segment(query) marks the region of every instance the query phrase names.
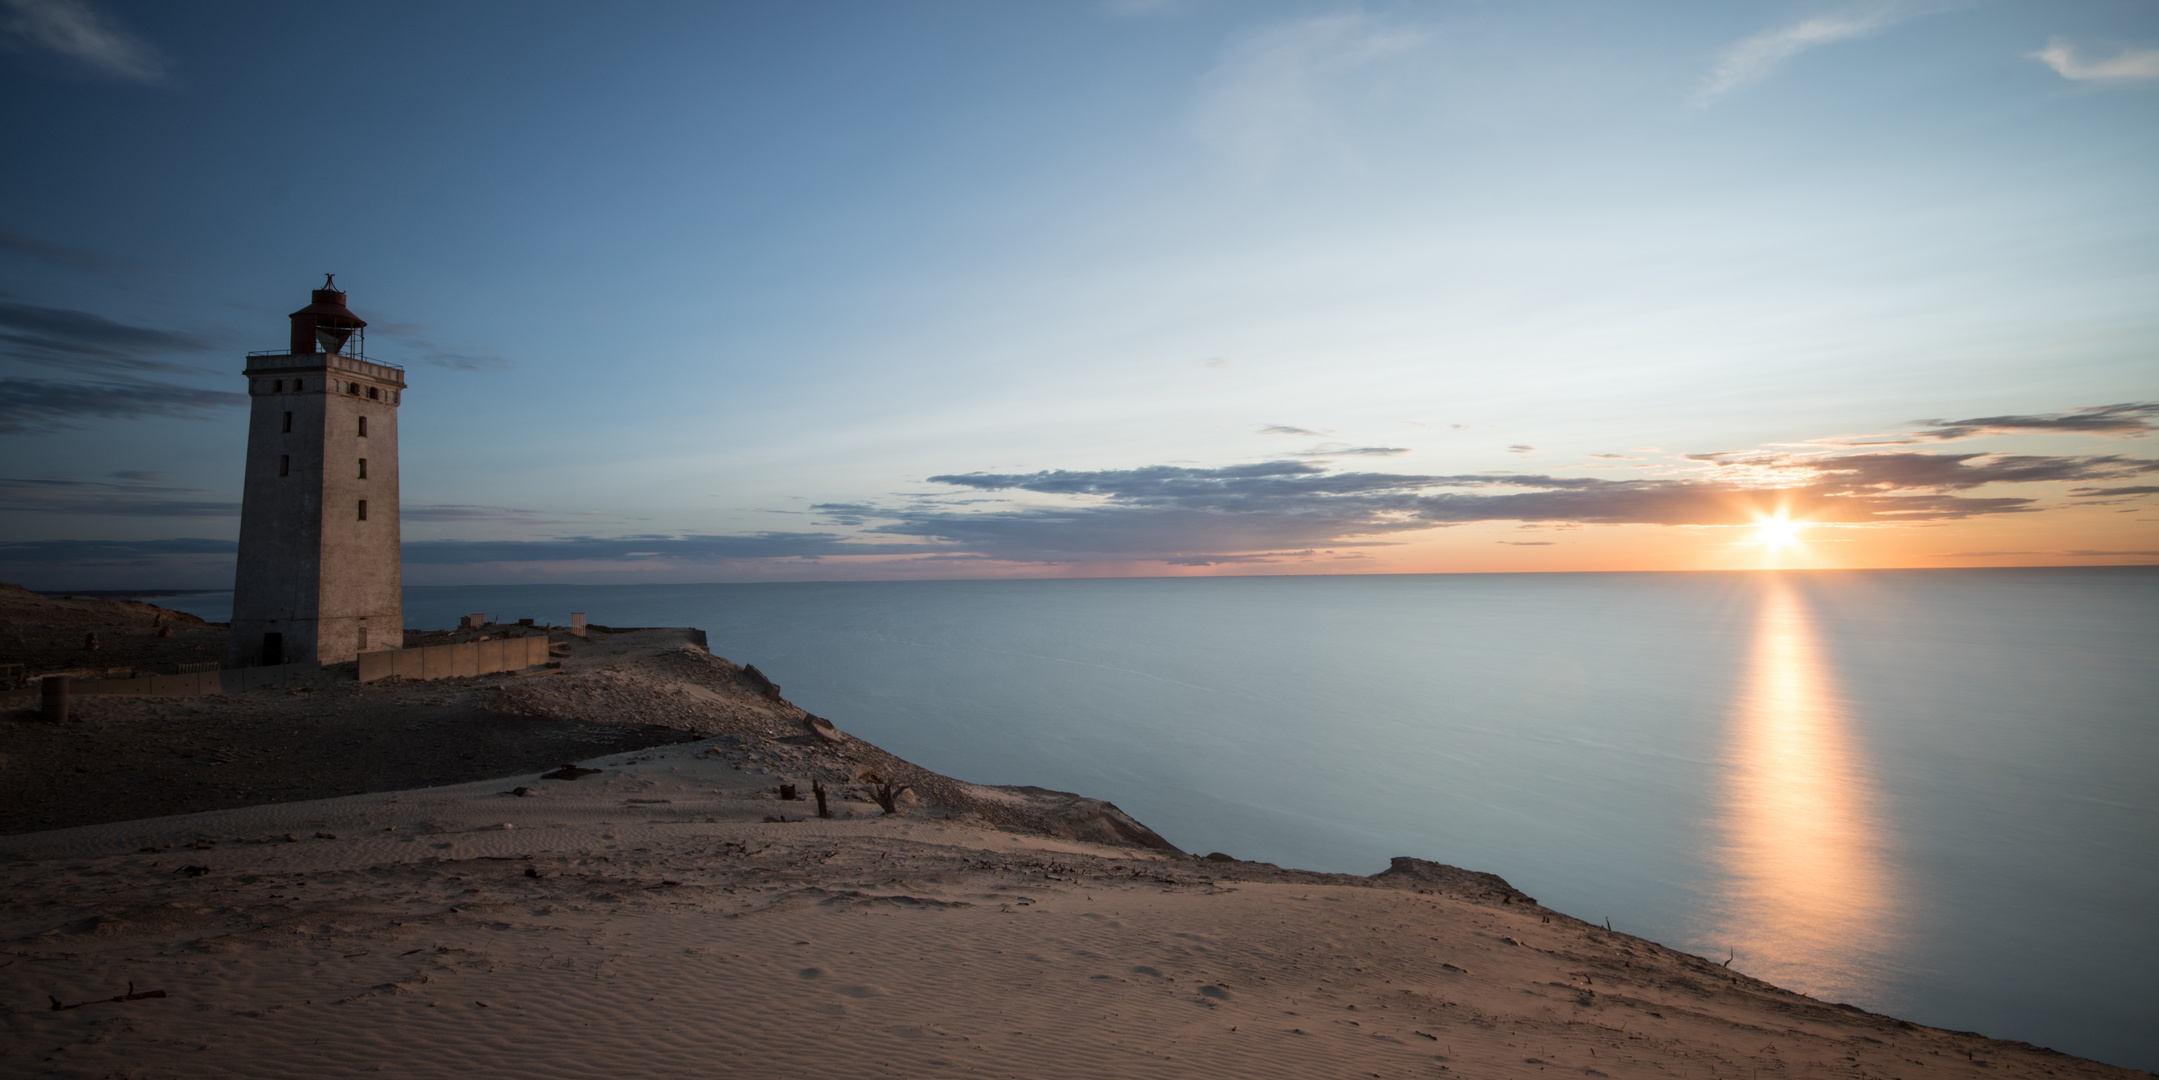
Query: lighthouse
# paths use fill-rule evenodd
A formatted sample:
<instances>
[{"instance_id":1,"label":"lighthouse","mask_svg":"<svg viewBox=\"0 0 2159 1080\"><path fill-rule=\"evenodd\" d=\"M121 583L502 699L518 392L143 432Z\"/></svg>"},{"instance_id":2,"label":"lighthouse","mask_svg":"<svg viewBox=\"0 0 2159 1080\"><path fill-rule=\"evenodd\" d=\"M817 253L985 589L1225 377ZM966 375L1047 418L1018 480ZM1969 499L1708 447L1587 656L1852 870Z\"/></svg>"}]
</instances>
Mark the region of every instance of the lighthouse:
<instances>
[{"instance_id":1,"label":"lighthouse","mask_svg":"<svg viewBox=\"0 0 2159 1080\"><path fill-rule=\"evenodd\" d=\"M361 652L399 648L402 638L397 409L405 386L403 368L365 357L365 323L346 307L347 296L328 275L309 305L291 314L289 348L247 354L245 369L251 406L228 663L237 667L303 662L337 663L353 660Z\"/></svg>"}]
</instances>

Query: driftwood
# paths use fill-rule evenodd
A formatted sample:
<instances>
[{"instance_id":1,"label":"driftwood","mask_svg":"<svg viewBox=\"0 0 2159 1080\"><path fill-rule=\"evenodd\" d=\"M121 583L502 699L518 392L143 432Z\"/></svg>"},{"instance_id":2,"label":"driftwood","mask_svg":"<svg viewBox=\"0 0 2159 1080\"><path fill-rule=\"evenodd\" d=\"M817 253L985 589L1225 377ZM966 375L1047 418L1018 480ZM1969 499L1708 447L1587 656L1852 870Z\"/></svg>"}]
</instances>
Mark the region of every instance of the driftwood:
<instances>
[{"instance_id":1,"label":"driftwood","mask_svg":"<svg viewBox=\"0 0 2159 1080\"><path fill-rule=\"evenodd\" d=\"M888 816L898 814L897 801L900 795L911 789L909 785L894 785L889 782L881 782L873 790L874 798Z\"/></svg>"},{"instance_id":2,"label":"driftwood","mask_svg":"<svg viewBox=\"0 0 2159 1080\"><path fill-rule=\"evenodd\" d=\"M583 776L596 774L602 771L598 769L589 769L578 767L573 764L565 764L559 769L553 772L542 774L540 778L566 781L575 780Z\"/></svg>"},{"instance_id":3,"label":"driftwood","mask_svg":"<svg viewBox=\"0 0 2159 1080\"><path fill-rule=\"evenodd\" d=\"M798 801L799 797L796 784L783 784L778 786L778 798L783 801Z\"/></svg>"},{"instance_id":4,"label":"driftwood","mask_svg":"<svg viewBox=\"0 0 2159 1080\"><path fill-rule=\"evenodd\" d=\"M167 997L167 993L162 990L135 992L133 983L129 981L127 993L107 999L96 999L70 1004L64 1004L55 996L49 995L50 1011L64 1011L80 1008L90 1004L109 1003L118 1003L149 999L161 999Z\"/></svg>"},{"instance_id":5,"label":"driftwood","mask_svg":"<svg viewBox=\"0 0 2159 1080\"><path fill-rule=\"evenodd\" d=\"M812 789L818 809L818 817L826 819L830 819L830 814L828 804L828 789L819 781L813 781Z\"/></svg>"}]
</instances>

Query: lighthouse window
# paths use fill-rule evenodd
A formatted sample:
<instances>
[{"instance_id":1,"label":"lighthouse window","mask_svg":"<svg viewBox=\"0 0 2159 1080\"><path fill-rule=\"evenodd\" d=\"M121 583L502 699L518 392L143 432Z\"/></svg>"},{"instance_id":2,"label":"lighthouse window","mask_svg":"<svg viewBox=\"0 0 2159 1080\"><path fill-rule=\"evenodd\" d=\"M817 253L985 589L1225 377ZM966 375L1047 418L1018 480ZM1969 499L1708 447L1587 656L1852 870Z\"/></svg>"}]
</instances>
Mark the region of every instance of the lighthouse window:
<instances>
[{"instance_id":1,"label":"lighthouse window","mask_svg":"<svg viewBox=\"0 0 2159 1080\"><path fill-rule=\"evenodd\" d=\"M358 500L358 509L357 520L363 521L367 520L367 500Z\"/></svg>"},{"instance_id":2,"label":"lighthouse window","mask_svg":"<svg viewBox=\"0 0 2159 1080\"><path fill-rule=\"evenodd\" d=\"M367 397L370 399L379 399L378 388L373 387L369 387L367 391Z\"/></svg>"},{"instance_id":3,"label":"lighthouse window","mask_svg":"<svg viewBox=\"0 0 2159 1080\"><path fill-rule=\"evenodd\" d=\"M360 437L367 437L367 418L363 416L357 418L357 430Z\"/></svg>"},{"instance_id":4,"label":"lighthouse window","mask_svg":"<svg viewBox=\"0 0 2159 1080\"><path fill-rule=\"evenodd\" d=\"M280 462L278 476L285 477L289 476L290 455L280 455Z\"/></svg>"},{"instance_id":5,"label":"lighthouse window","mask_svg":"<svg viewBox=\"0 0 2159 1080\"><path fill-rule=\"evenodd\" d=\"M357 478L362 479L367 478L367 459L361 457L358 462Z\"/></svg>"},{"instance_id":6,"label":"lighthouse window","mask_svg":"<svg viewBox=\"0 0 2159 1080\"><path fill-rule=\"evenodd\" d=\"M284 389L284 380L276 380L274 383L274 392L282 393Z\"/></svg>"},{"instance_id":7,"label":"lighthouse window","mask_svg":"<svg viewBox=\"0 0 2159 1080\"><path fill-rule=\"evenodd\" d=\"M293 413L289 411L283 413L282 428L282 433L290 433L293 429Z\"/></svg>"},{"instance_id":8,"label":"lighthouse window","mask_svg":"<svg viewBox=\"0 0 2159 1080\"><path fill-rule=\"evenodd\" d=\"M349 394L357 396L359 392L359 387L357 383L348 383L347 386Z\"/></svg>"}]
</instances>

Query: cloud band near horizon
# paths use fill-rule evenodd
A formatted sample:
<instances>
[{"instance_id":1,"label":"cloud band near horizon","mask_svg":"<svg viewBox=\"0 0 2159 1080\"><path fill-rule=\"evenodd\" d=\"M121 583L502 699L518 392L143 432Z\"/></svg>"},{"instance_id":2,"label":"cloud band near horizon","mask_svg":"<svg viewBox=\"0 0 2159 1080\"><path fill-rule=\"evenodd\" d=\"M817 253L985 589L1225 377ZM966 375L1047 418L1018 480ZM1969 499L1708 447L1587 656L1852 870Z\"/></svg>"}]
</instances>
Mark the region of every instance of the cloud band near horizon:
<instances>
[{"instance_id":1,"label":"cloud band near horizon","mask_svg":"<svg viewBox=\"0 0 2159 1080\"><path fill-rule=\"evenodd\" d=\"M529 540L422 540L403 544L403 562L414 567L538 566L725 566L846 559L993 561L1042 565L1108 561L1194 567L1268 562L1404 543L1406 534L1476 523L1730 527L1778 514L1822 524L1885 526L2040 512L2048 507L2036 496L1975 494L1979 489L2004 484L2079 484L2067 498L2159 494L2159 485L2091 486L2159 473L2159 460L2119 454L2062 456L1898 451L1816 456L1767 452L1694 454L1710 471L1699 477L1617 480L1537 474L1485 473L1444 475L1343 471L1311 460L1279 460L1209 468L1161 465L1125 469L939 474L928 481L971 492L1026 492L1055 502L991 510L970 509L976 501L924 496L891 506L827 503L812 507L852 531L559 537ZM147 516L231 516L233 504L191 499L169 500L150 476L94 482L6 481L6 492L20 510L92 502L114 513ZM126 542L39 541L0 545L0 568L150 566L160 557L230 555L231 541L178 540ZM2119 406L2072 431L2112 435L2150 415L2148 406ZM1998 417L1955 422L1953 428L2049 428L2048 417Z\"/></svg>"}]
</instances>

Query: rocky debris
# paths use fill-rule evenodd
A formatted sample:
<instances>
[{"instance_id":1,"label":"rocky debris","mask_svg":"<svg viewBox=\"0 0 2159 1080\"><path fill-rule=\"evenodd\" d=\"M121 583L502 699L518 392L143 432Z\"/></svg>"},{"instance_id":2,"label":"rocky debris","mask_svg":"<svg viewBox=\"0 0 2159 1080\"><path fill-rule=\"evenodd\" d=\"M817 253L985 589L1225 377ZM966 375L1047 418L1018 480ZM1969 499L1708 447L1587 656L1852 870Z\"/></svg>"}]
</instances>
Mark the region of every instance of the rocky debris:
<instances>
[{"instance_id":1,"label":"rocky debris","mask_svg":"<svg viewBox=\"0 0 2159 1080\"><path fill-rule=\"evenodd\" d=\"M780 686L769 679L752 664L741 669L744 680L757 689L760 694L769 700L780 701Z\"/></svg>"},{"instance_id":2,"label":"rocky debris","mask_svg":"<svg viewBox=\"0 0 2159 1080\"><path fill-rule=\"evenodd\" d=\"M1535 899L1515 889L1499 875L1464 870L1460 868L1410 857L1394 857L1389 868L1371 877L1376 883L1450 895L1486 903L1536 905Z\"/></svg>"}]
</instances>

